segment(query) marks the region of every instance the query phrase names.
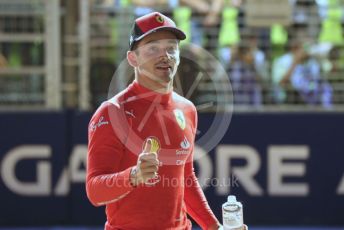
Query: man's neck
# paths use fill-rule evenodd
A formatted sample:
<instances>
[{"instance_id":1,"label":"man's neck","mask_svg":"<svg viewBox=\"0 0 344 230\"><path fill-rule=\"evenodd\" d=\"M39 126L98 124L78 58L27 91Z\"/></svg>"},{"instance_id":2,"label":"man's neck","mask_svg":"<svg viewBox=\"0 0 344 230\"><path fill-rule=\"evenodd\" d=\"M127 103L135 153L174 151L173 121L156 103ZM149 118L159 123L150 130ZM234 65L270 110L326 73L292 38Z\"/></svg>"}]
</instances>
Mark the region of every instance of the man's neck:
<instances>
[{"instance_id":1,"label":"man's neck","mask_svg":"<svg viewBox=\"0 0 344 230\"><path fill-rule=\"evenodd\" d=\"M148 78L149 77L141 77L136 75L135 77L135 81L136 81L142 86L156 92L163 94L170 93L173 89L173 83L172 79L169 83L158 82Z\"/></svg>"}]
</instances>

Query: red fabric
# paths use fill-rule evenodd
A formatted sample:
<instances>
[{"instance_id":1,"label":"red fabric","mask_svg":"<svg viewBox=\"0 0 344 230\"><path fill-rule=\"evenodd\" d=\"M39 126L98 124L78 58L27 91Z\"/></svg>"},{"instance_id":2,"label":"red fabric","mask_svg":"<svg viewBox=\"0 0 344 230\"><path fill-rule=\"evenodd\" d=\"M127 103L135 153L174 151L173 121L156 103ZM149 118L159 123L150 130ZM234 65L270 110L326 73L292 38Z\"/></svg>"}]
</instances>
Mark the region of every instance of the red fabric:
<instances>
[{"instance_id":1,"label":"red fabric","mask_svg":"<svg viewBox=\"0 0 344 230\"><path fill-rule=\"evenodd\" d=\"M192 160L194 139L196 131L197 115L194 105L184 98L174 93L162 95L151 91L134 82L127 89L108 101L102 104L92 117L89 127L89 138L86 187L88 197L92 203L97 206L106 204L107 222L105 226L106 230L123 229L191 229L191 223L187 218L187 212L204 230L217 221L208 205L194 173ZM160 146L158 153L158 158L161 163L158 173L160 178L156 185L140 185L135 188L130 185L130 171L132 166L136 165L138 154L142 152L142 145L148 137L156 139Z\"/></svg>"},{"instance_id":2,"label":"red fabric","mask_svg":"<svg viewBox=\"0 0 344 230\"><path fill-rule=\"evenodd\" d=\"M141 17L142 18L137 19L136 22L139 27L142 31L144 33L145 33L153 29L164 26L172 27L176 27L174 23L168 18L160 13L154 12Z\"/></svg>"},{"instance_id":3,"label":"red fabric","mask_svg":"<svg viewBox=\"0 0 344 230\"><path fill-rule=\"evenodd\" d=\"M215 216L212 212L209 206L195 175L193 167L191 162L185 165L185 176L186 184L185 189L184 200L187 209L187 213L199 224L202 229L206 229L210 226L214 224L217 220Z\"/></svg>"}]
</instances>

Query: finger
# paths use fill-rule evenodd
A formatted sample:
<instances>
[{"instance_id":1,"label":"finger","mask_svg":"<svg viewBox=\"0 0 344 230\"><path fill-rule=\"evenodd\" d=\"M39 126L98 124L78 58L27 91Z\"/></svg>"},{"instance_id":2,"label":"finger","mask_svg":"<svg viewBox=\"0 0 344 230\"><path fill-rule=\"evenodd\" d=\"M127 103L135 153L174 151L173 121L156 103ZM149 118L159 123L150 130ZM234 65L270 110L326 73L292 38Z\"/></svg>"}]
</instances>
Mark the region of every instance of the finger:
<instances>
[{"instance_id":1,"label":"finger","mask_svg":"<svg viewBox=\"0 0 344 230\"><path fill-rule=\"evenodd\" d=\"M158 173L153 171L151 172L143 172L145 173L141 172L142 177L145 178L152 178L156 176L157 174L158 176Z\"/></svg>"},{"instance_id":2,"label":"finger","mask_svg":"<svg viewBox=\"0 0 344 230\"><path fill-rule=\"evenodd\" d=\"M145 173L156 172L158 171L158 167L156 166L150 166L148 167L140 168L141 172L141 173Z\"/></svg>"},{"instance_id":3,"label":"finger","mask_svg":"<svg viewBox=\"0 0 344 230\"><path fill-rule=\"evenodd\" d=\"M152 170L157 171L158 171L159 167L158 165L145 164L145 165L140 166L141 171L151 170L150 171Z\"/></svg>"},{"instance_id":4,"label":"finger","mask_svg":"<svg viewBox=\"0 0 344 230\"><path fill-rule=\"evenodd\" d=\"M144 164L144 163L148 165L152 165L159 166L160 164L159 160L150 158L147 159L143 158L145 159L140 159L140 165Z\"/></svg>"},{"instance_id":5,"label":"finger","mask_svg":"<svg viewBox=\"0 0 344 230\"><path fill-rule=\"evenodd\" d=\"M145 162L152 162L150 163L154 164L158 165L159 164L159 160L155 157L145 157L140 159L139 159L142 163Z\"/></svg>"},{"instance_id":6,"label":"finger","mask_svg":"<svg viewBox=\"0 0 344 230\"><path fill-rule=\"evenodd\" d=\"M144 153L139 156L139 160L144 161L158 161L157 155L153 153Z\"/></svg>"},{"instance_id":7,"label":"finger","mask_svg":"<svg viewBox=\"0 0 344 230\"><path fill-rule=\"evenodd\" d=\"M142 169L141 170L142 173L149 172L156 172L160 169L156 166L149 166L151 167L147 167Z\"/></svg>"},{"instance_id":8,"label":"finger","mask_svg":"<svg viewBox=\"0 0 344 230\"><path fill-rule=\"evenodd\" d=\"M159 161L155 160L143 160L145 161L140 161L139 164L140 168L153 167L151 166L159 167L160 165Z\"/></svg>"},{"instance_id":9,"label":"finger","mask_svg":"<svg viewBox=\"0 0 344 230\"><path fill-rule=\"evenodd\" d=\"M150 152L152 140L149 138L148 138L145 144L143 152L145 153L149 153Z\"/></svg>"},{"instance_id":10,"label":"finger","mask_svg":"<svg viewBox=\"0 0 344 230\"><path fill-rule=\"evenodd\" d=\"M158 162L144 161L142 163L141 161L140 168L142 169L150 167L154 167L158 168L159 167L159 163Z\"/></svg>"},{"instance_id":11,"label":"finger","mask_svg":"<svg viewBox=\"0 0 344 230\"><path fill-rule=\"evenodd\" d=\"M153 153L145 153L141 154L141 157L148 158L158 159L157 158L157 154Z\"/></svg>"}]
</instances>

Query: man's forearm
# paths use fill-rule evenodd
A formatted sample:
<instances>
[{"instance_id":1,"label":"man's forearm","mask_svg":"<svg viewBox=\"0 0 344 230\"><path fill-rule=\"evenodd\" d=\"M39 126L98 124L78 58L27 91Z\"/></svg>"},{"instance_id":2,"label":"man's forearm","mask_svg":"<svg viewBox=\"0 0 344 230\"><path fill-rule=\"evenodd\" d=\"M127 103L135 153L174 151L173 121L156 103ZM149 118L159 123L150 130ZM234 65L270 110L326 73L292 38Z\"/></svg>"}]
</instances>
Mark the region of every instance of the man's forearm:
<instances>
[{"instance_id":1,"label":"man's forearm","mask_svg":"<svg viewBox=\"0 0 344 230\"><path fill-rule=\"evenodd\" d=\"M207 201L202 190L196 177L194 173L184 179L186 180L185 187L184 200L186 205L188 214L200 225L202 229L207 229L215 224L219 223L209 206Z\"/></svg>"},{"instance_id":2,"label":"man's forearm","mask_svg":"<svg viewBox=\"0 0 344 230\"><path fill-rule=\"evenodd\" d=\"M93 205L98 206L105 205L109 203L115 202L126 196L133 188L130 182L130 177L131 167L125 170L117 173L109 174L105 174L94 176L88 176L86 182L86 187L87 195L89 199Z\"/></svg>"}]
</instances>

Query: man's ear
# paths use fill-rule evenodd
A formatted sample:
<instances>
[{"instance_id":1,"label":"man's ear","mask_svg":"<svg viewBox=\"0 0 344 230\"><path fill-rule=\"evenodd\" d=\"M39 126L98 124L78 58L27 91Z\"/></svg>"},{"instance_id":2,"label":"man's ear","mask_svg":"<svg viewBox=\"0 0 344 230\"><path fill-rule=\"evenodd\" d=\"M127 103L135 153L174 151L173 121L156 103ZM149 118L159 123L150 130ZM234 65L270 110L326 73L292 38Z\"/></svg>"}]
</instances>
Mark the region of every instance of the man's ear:
<instances>
[{"instance_id":1,"label":"man's ear","mask_svg":"<svg viewBox=\"0 0 344 230\"><path fill-rule=\"evenodd\" d=\"M136 51L128 51L127 54L127 59L129 64L133 67L138 67L137 56L135 52Z\"/></svg>"}]
</instances>

